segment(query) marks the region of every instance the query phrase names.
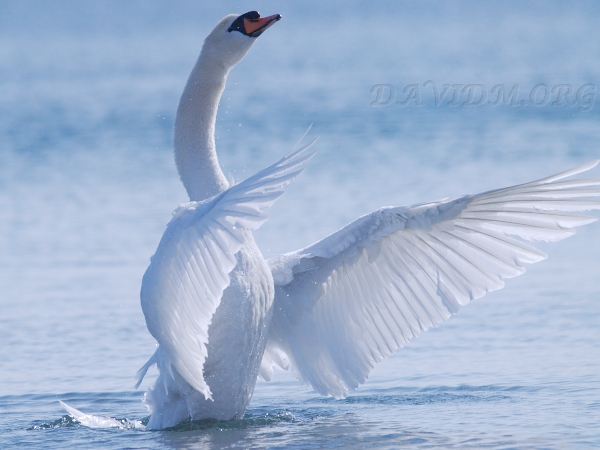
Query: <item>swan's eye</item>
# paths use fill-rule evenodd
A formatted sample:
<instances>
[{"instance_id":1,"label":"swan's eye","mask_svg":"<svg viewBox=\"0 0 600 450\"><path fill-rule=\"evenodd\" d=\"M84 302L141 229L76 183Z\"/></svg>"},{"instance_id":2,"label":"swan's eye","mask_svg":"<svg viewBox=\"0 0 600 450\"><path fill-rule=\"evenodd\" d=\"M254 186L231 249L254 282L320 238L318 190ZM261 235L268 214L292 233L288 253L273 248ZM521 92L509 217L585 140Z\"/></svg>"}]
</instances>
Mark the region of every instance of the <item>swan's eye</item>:
<instances>
[{"instance_id":1,"label":"swan's eye","mask_svg":"<svg viewBox=\"0 0 600 450\"><path fill-rule=\"evenodd\" d=\"M241 32L243 34L248 35L245 25L245 20L254 22L260 18L260 14L256 11L250 11L244 14L243 14L236 18L236 19L228 29L228 32L237 31Z\"/></svg>"}]
</instances>

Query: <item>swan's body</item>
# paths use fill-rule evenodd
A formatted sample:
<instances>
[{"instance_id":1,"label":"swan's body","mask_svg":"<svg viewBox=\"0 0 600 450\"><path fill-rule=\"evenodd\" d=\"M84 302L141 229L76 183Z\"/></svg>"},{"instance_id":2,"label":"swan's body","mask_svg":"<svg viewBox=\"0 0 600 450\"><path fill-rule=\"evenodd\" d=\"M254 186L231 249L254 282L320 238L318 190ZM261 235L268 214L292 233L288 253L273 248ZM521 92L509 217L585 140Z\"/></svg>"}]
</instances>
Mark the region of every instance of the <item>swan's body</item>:
<instances>
[{"instance_id":1,"label":"swan's body","mask_svg":"<svg viewBox=\"0 0 600 450\"><path fill-rule=\"evenodd\" d=\"M152 411L148 427L159 430L189 419L233 419L244 415L259 375L268 380L273 366L289 369L321 394L340 398L365 381L373 366L423 331L446 320L462 306L504 285L504 280L524 273L523 264L542 260L546 256L524 240L559 240L574 234L573 228L596 220L575 212L599 208L600 179L568 179L595 166L594 162L542 180L480 194L407 207L386 207L359 219L330 236L302 250L265 261L250 234L266 220L263 210L272 204L311 156L304 147L238 185L229 187L218 164L214 140L214 129L217 107L230 68L244 56L255 38L280 16L261 19L256 12L224 18L207 38L182 96L175 126L175 159L182 180L192 201L176 210L142 281L141 302L149 330L160 345L155 354L140 371L140 382L149 366L157 364L161 375L145 397Z\"/></svg>"},{"instance_id":2,"label":"swan's body","mask_svg":"<svg viewBox=\"0 0 600 450\"><path fill-rule=\"evenodd\" d=\"M155 388L147 392L146 400L153 412L148 426L153 429L173 426L190 417L195 419L210 418L225 420L241 417L251 399L266 343L268 323L271 317L274 288L271 272L249 230L239 230L234 251L228 247L231 243L216 241L228 258L234 257L233 269L225 270L223 266L202 270L202 257L194 253L205 233L210 238L219 230L212 224L200 223L202 230L184 236L177 244L167 241L165 250L175 261L182 251L198 266L195 272L187 262L175 270L171 261L152 263L144 277L141 298L149 329L161 344L152 362L157 362L161 372ZM184 89L177 112L174 137L175 159L180 176L192 201L203 201L225 191L229 186L219 166L215 149L214 132L217 109L230 68L244 56L255 39L231 28L238 16L232 15L223 19L206 39L200 56ZM184 331L174 339L168 328L181 326L179 318L165 321L158 309L185 296L180 312L189 311L185 302L193 303L195 295L207 295L203 286L216 276L214 272L221 272L223 285L208 294L211 315L202 310L197 311L201 326L197 329L200 345ZM264 24L264 30L281 16L273 16L265 19L245 19ZM189 347L180 353L174 346ZM172 284L185 285L183 289L172 288ZM160 246L155 259L163 256ZM214 220L226 218L229 211ZM165 285L169 285L170 292L165 295Z\"/></svg>"},{"instance_id":3,"label":"swan's body","mask_svg":"<svg viewBox=\"0 0 600 450\"><path fill-rule=\"evenodd\" d=\"M236 266L230 273L230 284L223 292L220 303L213 316L208 331L209 337L206 347L207 356L202 371L205 383L210 389L211 399L206 399L204 393L191 387L175 370L167 367L169 359L159 346L157 360L161 373L154 389L147 392L146 401L153 411L148 428L160 428L171 427L190 417L197 419L210 418L225 420L242 417L252 396L267 338L267 325L271 317L274 292L272 276L266 262L255 245L251 234L247 232L244 237L247 241L235 256Z\"/></svg>"}]
</instances>

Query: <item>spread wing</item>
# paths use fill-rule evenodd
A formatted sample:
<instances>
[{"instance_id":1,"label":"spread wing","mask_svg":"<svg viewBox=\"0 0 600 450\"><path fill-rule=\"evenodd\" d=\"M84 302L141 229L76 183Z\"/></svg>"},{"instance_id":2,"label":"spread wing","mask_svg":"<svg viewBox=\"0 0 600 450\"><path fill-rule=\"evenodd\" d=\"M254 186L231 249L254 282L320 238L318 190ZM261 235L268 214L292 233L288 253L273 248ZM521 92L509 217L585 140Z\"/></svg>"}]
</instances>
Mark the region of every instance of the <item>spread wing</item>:
<instances>
[{"instance_id":1,"label":"spread wing","mask_svg":"<svg viewBox=\"0 0 600 450\"><path fill-rule=\"evenodd\" d=\"M211 398L211 392L203 377L203 367L207 354L208 331L213 315L220 303L223 291L230 283L229 274L236 265L235 255L245 242L246 230L255 230L267 220L267 214L263 211L273 204L283 192L282 188L289 183L302 171L302 167L314 154L307 151L312 142L248 179L208 200L181 205L176 211L164 234L143 278L141 293L141 302L148 329L158 342L169 362L185 380L207 398ZM142 370L141 378L155 359L151 359Z\"/></svg>"},{"instance_id":2,"label":"spread wing","mask_svg":"<svg viewBox=\"0 0 600 450\"><path fill-rule=\"evenodd\" d=\"M276 286L274 314L267 348L261 369L261 377L269 379L274 364L284 367L289 362L297 375L321 394L342 397L365 381L370 371L376 364L423 331L444 321L469 302L504 286L504 280L525 273L524 264L534 263L546 258L545 254L526 242L535 240L556 241L571 236L574 228L597 220L576 212L600 208L600 179L566 179L594 167L599 162L593 162L542 180L474 195L408 207L389 207L360 218L332 235L304 249L269 260Z\"/></svg>"}]
</instances>

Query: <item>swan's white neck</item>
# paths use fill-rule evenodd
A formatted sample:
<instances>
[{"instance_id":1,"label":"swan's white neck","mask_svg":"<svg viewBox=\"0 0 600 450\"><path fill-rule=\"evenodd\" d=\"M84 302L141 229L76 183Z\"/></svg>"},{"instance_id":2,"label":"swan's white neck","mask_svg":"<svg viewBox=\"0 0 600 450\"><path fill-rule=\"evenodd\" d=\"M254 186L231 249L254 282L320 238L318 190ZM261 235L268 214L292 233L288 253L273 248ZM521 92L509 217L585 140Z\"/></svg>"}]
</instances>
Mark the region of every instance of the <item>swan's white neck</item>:
<instances>
[{"instance_id":1,"label":"swan's white neck","mask_svg":"<svg viewBox=\"0 0 600 450\"><path fill-rule=\"evenodd\" d=\"M215 62L208 51L203 49L186 85L180 100L175 121L174 140L175 161L181 179L191 200L197 201L206 199L228 188L228 183L219 165L216 151L214 133L218 104L225 86L228 73L230 68Z\"/></svg>"}]
</instances>

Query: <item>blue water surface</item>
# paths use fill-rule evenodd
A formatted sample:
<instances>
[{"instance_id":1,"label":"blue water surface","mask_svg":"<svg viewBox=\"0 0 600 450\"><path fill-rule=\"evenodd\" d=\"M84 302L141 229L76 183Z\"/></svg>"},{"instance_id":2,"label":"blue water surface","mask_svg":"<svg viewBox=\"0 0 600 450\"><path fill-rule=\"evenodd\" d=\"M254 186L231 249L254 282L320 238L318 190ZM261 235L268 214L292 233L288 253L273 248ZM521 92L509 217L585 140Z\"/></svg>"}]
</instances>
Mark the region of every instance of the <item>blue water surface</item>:
<instances>
[{"instance_id":1,"label":"blue water surface","mask_svg":"<svg viewBox=\"0 0 600 450\"><path fill-rule=\"evenodd\" d=\"M140 398L157 374L148 377L139 391L133 388L135 372L153 352L156 344L147 331L139 303L140 280L174 207L187 200L172 161L171 135L177 101L206 34L224 14L258 9L262 14L282 13L284 18L259 39L246 58L232 71L219 111L216 142L224 171L241 180L289 151L312 122L319 153L270 212L271 218L255 235L266 257L306 246L380 206L407 204L482 191L539 178L600 157L599 107L595 103L600 70L599 5L595 2L379 2L338 1L326 2L225 1L209 6L196 1L116 2L4 0L0 17L0 369L0 448L364 448L600 448L600 276L600 226L592 223L564 242L540 245L551 258L528 269L528 273L467 307L437 329L428 331L375 369L366 384L343 401L323 398L285 373L277 373L273 382L259 382L245 418L231 423L197 422L172 431L148 432L127 425L149 416ZM71 419L59 405L58 398L86 412L123 420L123 429L90 429ZM483 86L493 104L493 86L519 87L519 95L495 105L468 100L467 85ZM458 101L436 103L432 85L460 85ZM396 90L395 102L377 106L375 84ZM559 84L573 88L567 100L557 98ZM420 96L403 103L416 84ZM542 86L555 93L544 103Z\"/></svg>"}]
</instances>

